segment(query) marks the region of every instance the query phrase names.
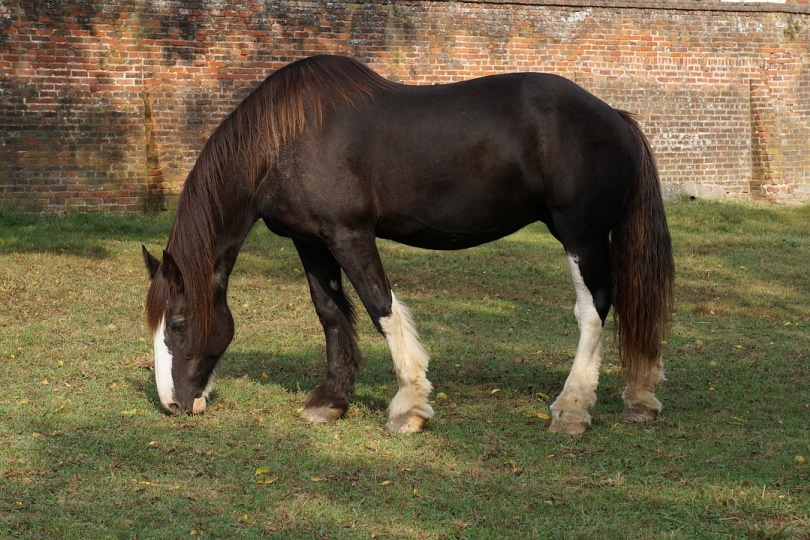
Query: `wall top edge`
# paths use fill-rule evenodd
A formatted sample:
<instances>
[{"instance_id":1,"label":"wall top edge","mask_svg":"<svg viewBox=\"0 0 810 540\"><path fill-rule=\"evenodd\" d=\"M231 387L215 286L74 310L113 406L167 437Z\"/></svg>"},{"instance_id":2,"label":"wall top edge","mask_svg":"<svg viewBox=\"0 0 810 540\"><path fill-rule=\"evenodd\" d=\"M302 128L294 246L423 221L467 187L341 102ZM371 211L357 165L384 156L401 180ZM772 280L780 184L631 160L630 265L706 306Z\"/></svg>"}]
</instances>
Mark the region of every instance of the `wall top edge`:
<instances>
[{"instance_id":1,"label":"wall top edge","mask_svg":"<svg viewBox=\"0 0 810 540\"><path fill-rule=\"evenodd\" d=\"M795 0L762 0L756 1L718 0L455 0L459 3L550 6L555 7L610 8L638 9L670 11L738 12L769 12L803 14L810 15L810 4L806 3L800 4ZM424 3L417 0L407 3Z\"/></svg>"}]
</instances>

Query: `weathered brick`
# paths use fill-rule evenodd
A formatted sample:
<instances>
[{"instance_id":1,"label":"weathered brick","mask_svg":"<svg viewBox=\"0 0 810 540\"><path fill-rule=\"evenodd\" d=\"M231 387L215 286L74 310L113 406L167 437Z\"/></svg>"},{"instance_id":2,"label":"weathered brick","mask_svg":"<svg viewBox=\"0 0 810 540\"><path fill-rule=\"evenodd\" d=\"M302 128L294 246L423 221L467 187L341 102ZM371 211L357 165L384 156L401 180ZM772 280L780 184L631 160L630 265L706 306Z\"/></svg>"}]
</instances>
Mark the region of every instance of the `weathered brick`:
<instances>
[{"instance_id":1,"label":"weathered brick","mask_svg":"<svg viewBox=\"0 0 810 540\"><path fill-rule=\"evenodd\" d=\"M788 0L787 4L725 2L716 0L547 0L439 2L435 1L342 3L293 0L225 0L213 3L185 0L168 3L127 0L91 3L81 0L53 0L46 15L33 2L5 0L0 7L0 203L34 211L127 210L171 203L208 135L228 112L273 69L310 54L335 53L355 56L391 79L412 84L433 84L510 71L551 71L572 79L612 105L637 113L656 151L664 185L670 193L706 193L786 202L810 198L810 67L810 8L807 0Z\"/></svg>"}]
</instances>

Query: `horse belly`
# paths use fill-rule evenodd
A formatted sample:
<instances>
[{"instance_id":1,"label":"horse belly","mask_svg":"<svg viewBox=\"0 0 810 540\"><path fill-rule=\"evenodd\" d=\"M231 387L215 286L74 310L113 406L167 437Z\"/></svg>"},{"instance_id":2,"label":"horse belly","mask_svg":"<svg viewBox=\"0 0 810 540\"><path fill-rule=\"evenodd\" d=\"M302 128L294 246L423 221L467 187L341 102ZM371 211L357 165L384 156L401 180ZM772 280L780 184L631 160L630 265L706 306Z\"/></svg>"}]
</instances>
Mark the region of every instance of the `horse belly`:
<instances>
[{"instance_id":1,"label":"horse belly","mask_svg":"<svg viewBox=\"0 0 810 540\"><path fill-rule=\"evenodd\" d=\"M390 233L385 231L378 232L377 236L411 246L425 249L438 250L456 250L469 248L502 238L521 228L526 224L511 228L479 232L451 232L423 226L407 232Z\"/></svg>"},{"instance_id":2,"label":"horse belly","mask_svg":"<svg viewBox=\"0 0 810 540\"><path fill-rule=\"evenodd\" d=\"M469 248L502 238L537 220L537 208L527 204L528 197L522 201L499 198L487 200L475 197L444 197L432 199L426 199L420 203L416 201L409 207L403 207L402 202L395 208L382 213L377 225L376 236L416 247L429 249L450 250Z\"/></svg>"},{"instance_id":3,"label":"horse belly","mask_svg":"<svg viewBox=\"0 0 810 540\"><path fill-rule=\"evenodd\" d=\"M462 249L482 244L508 235L539 218L541 206L538 190L533 188L522 167L513 162L502 162L498 166L466 168L457 161L451 164L439 163L429 166L423 161L421 166L412 168L398 178L387 177L373 183L379 188L375 190L378 214L377 235L417 247L433 249ZM477 164L475 158L471 158L467 165Z\"/></svg>"}]
</instances>

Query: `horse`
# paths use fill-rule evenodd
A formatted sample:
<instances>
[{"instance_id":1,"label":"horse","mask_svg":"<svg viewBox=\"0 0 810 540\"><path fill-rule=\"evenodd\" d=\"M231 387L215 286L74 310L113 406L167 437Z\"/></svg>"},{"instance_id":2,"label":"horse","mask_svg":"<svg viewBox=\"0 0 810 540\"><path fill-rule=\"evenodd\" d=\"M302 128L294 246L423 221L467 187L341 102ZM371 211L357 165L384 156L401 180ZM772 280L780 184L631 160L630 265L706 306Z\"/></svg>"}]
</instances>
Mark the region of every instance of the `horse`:
<instances>
[{"instance_id":1,"label":"horse","mask_svg":"<svg viewBox=\"0 0 810 540\"><path fill-rule=\"evenodd\" d=\"M651 421L663 408L653 389L664 380L662 346L673 308L674 261L658 175L650 145L632 114L613 108L564 77L540 73L506 73L443 85L413 86L389 81L354 59L323 54L290 63L270 74L227 116L209 137L184 183L165 250L160 260L141 247L151 281L146 300L146 319L154 344L155 380L161 404L170 413L203 413L210 395L216 366L234 336L234 323L227 301L228 279L247 234L260 218L272 232L292 240L302 263L314 307L325 334L327 375L310 393L300 414L308 422L332 422L346 414L361 359L353 324L356 312L344 291L344 273L375 326L389 345L399 387L388 408L386 428L395 433L420 432L434 413L429 400L432 386L426 375L429 360L409 310L393 292L376 247L377 237L432 250L457 250L493 241L540 220L565 249L576 298L574 310L580 333L571 371L551 407L550 432L582 434L591 423L590 408L595 404L606 317L613 306L619 354L626 380L622 418L632 421Z\"/></svg>"}]
</instances>

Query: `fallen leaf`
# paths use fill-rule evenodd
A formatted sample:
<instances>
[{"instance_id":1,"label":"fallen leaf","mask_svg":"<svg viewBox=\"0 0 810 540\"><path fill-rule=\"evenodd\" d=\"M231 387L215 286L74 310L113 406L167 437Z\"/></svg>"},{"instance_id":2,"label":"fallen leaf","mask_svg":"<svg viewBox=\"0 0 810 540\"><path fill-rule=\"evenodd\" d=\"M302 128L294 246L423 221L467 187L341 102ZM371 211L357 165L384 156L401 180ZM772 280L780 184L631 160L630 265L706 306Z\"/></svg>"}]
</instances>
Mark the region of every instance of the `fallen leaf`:
<instances>
[{"instance_id":1,"label":"fallen leaf","mask_svg":"<svg viewBox=\"0 0 810 540\"><path fill-rule=\"evenodd\" d=\"M270 485L275 483L278 479L278 477L272 477L267 479L259 480L255 483L257 484L262 485Z\"/></svg>"},{"instance_id":2,"label":"fallen leaf","mask_svg":"<svg viewBox=\"0 0 810 540\"><path fill-rule=\"evenodd\" d=\"M500 392L501 390L497 388L496 388L491 391L491 394L496 394Z\"/></svg>"},{"instance_id":3,"label":"fallen leaf","mask_svg":"<svg viewBox=\"0 0 810 540\"><path fill-rule=\"evenodd\" d=\"M271 469L267 467L260 467L255 470L255 471L254 475L257 476L266 475L270 473Z\"/></svg>"},{"instance_id":4,"label":"fallen leaf","mask_svg":"<svg viewBox=\"0 0 810 540\"><path fill-rule=\"evenodd\" d=\"M381 486L387 486L392 484L393 482L389 480L387 480L380 483Z\"/></svg>"}]
</instances>

